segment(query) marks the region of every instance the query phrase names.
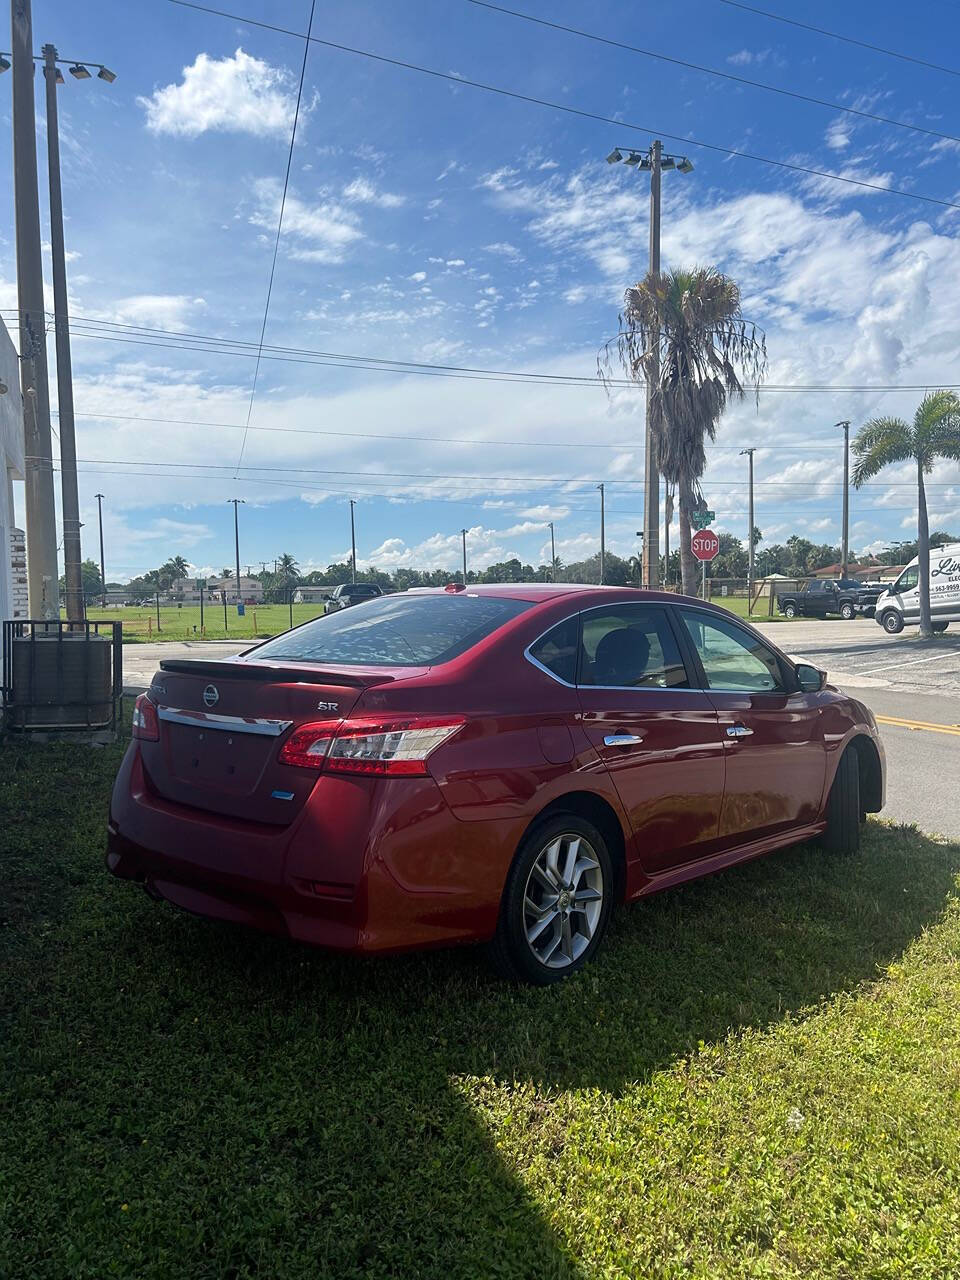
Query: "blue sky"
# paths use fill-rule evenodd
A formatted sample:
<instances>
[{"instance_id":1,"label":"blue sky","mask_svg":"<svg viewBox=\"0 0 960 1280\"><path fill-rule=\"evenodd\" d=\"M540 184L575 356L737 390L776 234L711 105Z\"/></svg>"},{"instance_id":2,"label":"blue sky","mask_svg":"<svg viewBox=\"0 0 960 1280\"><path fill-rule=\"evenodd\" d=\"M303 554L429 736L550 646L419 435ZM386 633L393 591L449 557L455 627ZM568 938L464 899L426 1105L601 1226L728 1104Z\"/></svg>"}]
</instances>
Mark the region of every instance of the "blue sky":
<instances>
[{"instance_id":1,"label":"blue sky","mask_svg":"<svg viewBox=\"0 0 960 1280\"><path fill-rule=\"evenodd\" d=\"M599 343L615 332L622 290L647 269L647 187L641 174L603 159L615 144L645 146L662 131L960 203L959 142L863 119L553 31L459 0L366 0L317 6L316 37L621 120L619 126L579 118L315 44L311 45L267 330L263 360L240 462L304 42L296 38L156 0L88 5L34 0L34 42L109 64L117 82L67 80L60 93L72 319L101 329L73 341L85 554L96 556L96 491L104 492L108 578L127 578L179 552L202 571L233 563L232 495L243 496L241 561L256 565L288 550L308 569L349 553L349 497L355 497L359 561L384 567L458 564L463 526L473 566L514 554L535 563L548 557L551 518L564 561L599 548L598 481L607 483L607 545L629 556L641 526L642 398L636 392L401 374L302 356L302 352L592 377ZM663 265L715 264L741 282L746 315L767 330L770 384L959 384L960 211L759 164L671 140L666 147L693 159L694 173L664 175ZM955 77L784 25L717 0L680 0L663 6L517 0L517 9L653 50L949 135L960 132ZM757 521L769 544L797 531L815 540L839 540L841 420L913 411L920 391L801 393L768 390L727 413L702 486L722 528L746 535L745 445L756 445ZM949 61L960 21L947 6L811 2L803 20L935 62ZM864 550L915 530L914 478L907 467L852 496L852 544ZM960 528L960 467L942 467L930 488L931 525ZM303 0L225 2L224 7L302 33L310 7ZM0 308L15 307L12 188L5 183L0 208ZM0 168L11 172L9 75L0 98ZM224 352L191 334L255 345Z\"/></svg>"}]
</instances>

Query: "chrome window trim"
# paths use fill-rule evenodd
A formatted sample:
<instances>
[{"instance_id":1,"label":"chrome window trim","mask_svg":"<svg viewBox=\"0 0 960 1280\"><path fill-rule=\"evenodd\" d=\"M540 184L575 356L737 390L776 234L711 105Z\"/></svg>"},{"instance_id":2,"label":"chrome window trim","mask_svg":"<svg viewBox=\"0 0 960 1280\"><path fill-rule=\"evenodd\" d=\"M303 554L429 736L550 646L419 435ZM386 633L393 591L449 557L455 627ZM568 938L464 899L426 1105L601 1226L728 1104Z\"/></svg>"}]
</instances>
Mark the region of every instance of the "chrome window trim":
<instances>
[{"instance_id":1,"label":"chrome window trim","mask_svg":"<svg viewBox=\"0 0 960 1280\"><path fill-rule=\"evenodd\" d=\"M236 717L164 706L158 706L158 718L165 721L208 729L243 734L273 737L280 737L294 722L260 718L248 718Z\"/></svg>"}]
</instances>

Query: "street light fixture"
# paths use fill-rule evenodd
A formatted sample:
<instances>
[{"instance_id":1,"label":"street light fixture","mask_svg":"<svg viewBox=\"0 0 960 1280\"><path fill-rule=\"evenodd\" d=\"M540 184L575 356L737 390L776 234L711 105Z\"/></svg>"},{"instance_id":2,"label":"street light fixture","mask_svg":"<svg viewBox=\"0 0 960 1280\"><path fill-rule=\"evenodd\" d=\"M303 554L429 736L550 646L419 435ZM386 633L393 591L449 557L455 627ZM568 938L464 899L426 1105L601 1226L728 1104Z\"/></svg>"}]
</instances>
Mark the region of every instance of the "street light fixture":
<instances>
[{"instance_id":1,"label":"street light fixture","mask_svg":"<svg viewBox=\"0 0 960 1280\"><path fill-rule=\"evenodd\" d=\"M658 375L659 334L652 334L653 366L646 381L646 411L645 415L643 585L655 589L659 578L659 478L654 457L654 444L651 429L651 399ZM692 172L694 166L687 156L664 154L660 140L655 140L646 152L629 149L626 155L617 147L606 157L609 164L621 160L638 171L648 171L650 175L650 232L649 271L653 276L660 273L660 230L661 172L666 169L674 169L685 174Z\"/></svg>"},{"instance_id":2,"label":"street light fixture","mask_svg":"<svg viewBox=\"0 0 960 1280\"><path fill-rule=\"evenodd\" d=\"M77 63L69 67L70 74L74 76L77 79L84 79L91 78L90 73L84 65Z\"/></svg>"},{"instance_id":3,"label":"street light fixture","mask_svg":"<svg viewBox=\"0 0 960 1280\"><path fill-rule=\"evenodd\" d=\"M111 71L106 67L101 65L98 72L98 78L108 83L112 83L117 79L116 74ZM94 66L98 64L90 64Z\"/></svg>"},{"instance_id":4,"label":"street light fixture","mask_svg":"<svg viewBox=\"0 0 960 1280\"><path fill-rule=\"evenodd\" d=\"M0 74L10 69L11 63L8 57L4 55L0 55Z\"/></svg>"}]
</instances>

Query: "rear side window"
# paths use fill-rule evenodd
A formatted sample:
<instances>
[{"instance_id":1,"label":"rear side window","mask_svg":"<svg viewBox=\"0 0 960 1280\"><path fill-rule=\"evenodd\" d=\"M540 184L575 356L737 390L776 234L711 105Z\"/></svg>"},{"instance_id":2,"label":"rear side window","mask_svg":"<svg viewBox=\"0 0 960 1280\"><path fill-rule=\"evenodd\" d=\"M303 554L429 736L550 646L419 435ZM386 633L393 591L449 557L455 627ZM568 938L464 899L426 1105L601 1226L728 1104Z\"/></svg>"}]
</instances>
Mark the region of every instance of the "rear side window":
<instances>
[{"instance_id":1,"label":"rear side window","mask_svg":"<svg viewBox=\"0 0 960 1280\"><path fill-rule=\"evenodd\" d=\"M670 688L688 686L688 679L677 643L664 609L652 606L627 604L587 611L583 616L583 651L581 657L580 684L624 688Z\"/></svg>"},{"instance_id":2,"label":"rear side window","mask_svg":"<svg viewBox=\"0 0 960 1280\"><path fill-rule=\"evenodd\" d=\"M254 650L257 658L317 663L323 665L430 666L453 660L531 606L530 602L503 598L460 595L402 595L373 598L361 608L336 611L277 637Z\"/></svg>"},{"instance_id":3,"label":"rear side window","mask_svg":"<svg viewBox=\"0 0 960 1280\"><path fill-rule=\"evenodd\" d=\"M529 651L531 656L557 678L571 685L575 684L579 641L579 615L574 615L555 626L531 646Z\"/></svg>"}]
</instances>

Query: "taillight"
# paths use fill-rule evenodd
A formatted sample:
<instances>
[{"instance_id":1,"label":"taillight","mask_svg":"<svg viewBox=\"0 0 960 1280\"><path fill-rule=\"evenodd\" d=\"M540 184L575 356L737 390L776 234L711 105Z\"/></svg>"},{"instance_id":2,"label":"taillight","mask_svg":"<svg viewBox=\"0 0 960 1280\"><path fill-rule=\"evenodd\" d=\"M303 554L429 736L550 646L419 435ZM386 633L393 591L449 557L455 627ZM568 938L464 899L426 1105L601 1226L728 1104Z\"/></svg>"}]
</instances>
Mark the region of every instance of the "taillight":
<instances>
[{"instance_id":1,"label":"taillight","mask_svg":"<svg viewBox=\"0 0 960 1280\"><path fill-rule=\"evenodd\" d=\"M335 725L319 723L302 726L292 733L280 751L279 758L282 763L331 772L374 775L426 775L429 755L460 730L466 721L461 717L406 716L402 717L360 717L343 721Z\"/></svg>"},{"instance_id":2,"label":"taillight","mask_svg":"<svg viewBox=\"0 0 960 1280\"><path fill-rule=\"evenodd\" d=\"M148 741L159 741L159 722L156 705L149 698L146 693L141 693L135 700L133 711L132 726L132 736L136 739Z\"/></svg>"}]
</instances>

